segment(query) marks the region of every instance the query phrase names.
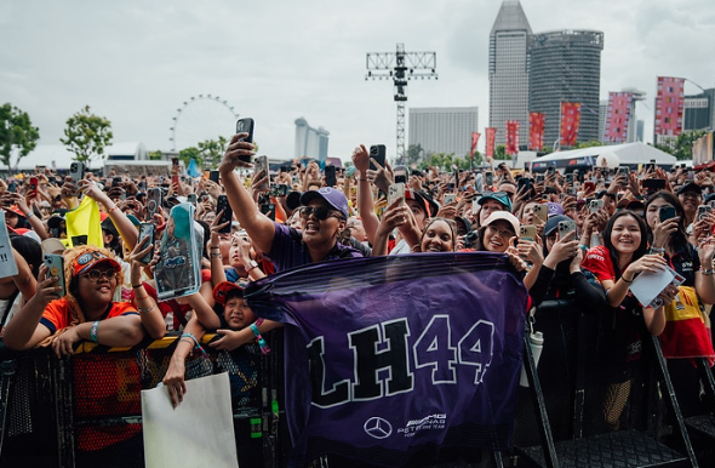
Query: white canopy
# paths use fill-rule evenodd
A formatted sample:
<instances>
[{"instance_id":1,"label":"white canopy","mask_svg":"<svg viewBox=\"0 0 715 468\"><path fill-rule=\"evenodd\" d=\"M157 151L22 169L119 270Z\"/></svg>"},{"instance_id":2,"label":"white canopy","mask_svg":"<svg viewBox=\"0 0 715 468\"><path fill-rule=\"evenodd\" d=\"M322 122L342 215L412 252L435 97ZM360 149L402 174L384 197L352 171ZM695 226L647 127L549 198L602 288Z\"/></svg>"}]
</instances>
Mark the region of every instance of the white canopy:
<instances>
[{"instance_id":1,"label":"white canopy","mask_svg":"<svg viewBox=\"0 0 715 468\"><path fill-rule=\"evenodd\" d=\"M614 153L618 158L619 164L628 165L646 164L655 159L657 165L668 166L678 163L677 158L656 148L639 142L616 145L601 146L562 151L558 151L536 159L532 163L532 168L536 170L545 169L551 163L555 163L557 167L580 166L585 166L595 165L596 161L601 154Z\"/></svg>"}]
</instances>

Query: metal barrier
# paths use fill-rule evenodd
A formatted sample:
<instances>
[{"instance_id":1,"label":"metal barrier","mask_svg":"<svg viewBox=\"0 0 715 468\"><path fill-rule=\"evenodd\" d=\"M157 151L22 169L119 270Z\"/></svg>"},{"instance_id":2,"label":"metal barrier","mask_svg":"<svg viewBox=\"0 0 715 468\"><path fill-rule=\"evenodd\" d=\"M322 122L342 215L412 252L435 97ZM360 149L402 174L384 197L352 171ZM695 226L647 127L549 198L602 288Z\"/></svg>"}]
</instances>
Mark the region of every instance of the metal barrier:
<instances>
[{"instance_id":1,"label":"metal barrier","mask_svg":"<svg viewBox=\"0 0 715 468\"><path fill-rule=\"evenodd\" d=\"M0 422L4 422L0 442L0 467L39 466L70 468L75 467L144 467L140 390L155 387L163 378L180 335L176 334L132 348L108 348L85 342L79 345L73 357L58 359L48 349L37 349L23 353L13 353L5 358L0 366ZM205 345L206 354L195 353L186 362L187 379L226 371L230 375L236 439L240 466L272 467L284 464L284 449L279 442L281 438L282 366L282 330L277 330L266 337L273 352L264 356L256 345L244 346L230 353L217 351ZM214 335L207 335L202 341L206 345Z\"/></svg>"}]
</instances>

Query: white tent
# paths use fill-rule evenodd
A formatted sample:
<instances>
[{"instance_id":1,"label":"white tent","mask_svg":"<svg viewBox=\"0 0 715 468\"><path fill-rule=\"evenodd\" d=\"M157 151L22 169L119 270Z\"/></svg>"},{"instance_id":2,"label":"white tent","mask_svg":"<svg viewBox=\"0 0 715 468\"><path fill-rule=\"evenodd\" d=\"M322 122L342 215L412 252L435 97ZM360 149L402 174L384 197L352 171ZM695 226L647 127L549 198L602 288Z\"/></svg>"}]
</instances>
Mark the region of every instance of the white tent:
<instances>
[{"instance_id":1,"label":"white tent","mask_svg":"<svg viewBox=\"0 0 715 468\"><path fill-rule=\"evenodd\" d=\"M532 163L532 170L540 171L546 169L550 164L554 164L558 167L591 166L595 165L599 156L613 154L617 156L618 164L629 165L647 164L654 159L659 166L671 166L678 163L675 157L656 148L639 142L625 144L593 147L562 151L558 151L536 159Z\"/></svg>"}]
</instances>

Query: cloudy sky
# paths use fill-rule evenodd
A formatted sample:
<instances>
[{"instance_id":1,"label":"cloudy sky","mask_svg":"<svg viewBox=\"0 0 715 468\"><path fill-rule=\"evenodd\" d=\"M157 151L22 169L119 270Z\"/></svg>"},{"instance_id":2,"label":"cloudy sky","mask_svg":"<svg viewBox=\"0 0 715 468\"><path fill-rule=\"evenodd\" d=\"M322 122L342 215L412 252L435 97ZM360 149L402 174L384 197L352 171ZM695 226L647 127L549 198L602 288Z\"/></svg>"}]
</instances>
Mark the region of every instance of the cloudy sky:
<instances>
[{"instance_id":1,"label":"cloudy sky","mask_svg":"<svg viewBox=\"0 0 715 468\"><path fill-rule=\"evenodd\" d=\"M479 106L479 129L488 125L488 36L501 2L497 0L363 0L359 2L331 0L203 1L176 0L168 2L129 0L113 2L30 0L1 0L0 13L0 102L9 102L27 112L41 133L41 144L58 144L67 118L86 105L112 122L116 142L142 141L149 150L171 150L170 131L179 108L193 96L212 94L227 102L236 113L256 120L255 138L264 154L281 159L294 157L294 119L304 117L313 127L323 127L330 132L329 155L348 159L356 143L387 143L389 155L394 155L396 110L391 81L365 81L367 52L394 52L397 42L404 43L406 51L436 51L438 80L409 82L407 107ZM593 0L585 3L566 0L521 0L533 32L563 29L591 29L605 32L605 47L602 55L601 98L624 87L636 87L648 93L648 101L638 105L638 117L646 120L646 139L650 139L656 75L685 77L706 88L715 87L715 60L710 52L715 41L715 11L710 0ZM212 137L205 132L232 134L235 121L229 109L204 99L186 106L176 126L178 142ZM685 94L695 94L699 89L687 82Z\"/></svg>"}]
</instances>

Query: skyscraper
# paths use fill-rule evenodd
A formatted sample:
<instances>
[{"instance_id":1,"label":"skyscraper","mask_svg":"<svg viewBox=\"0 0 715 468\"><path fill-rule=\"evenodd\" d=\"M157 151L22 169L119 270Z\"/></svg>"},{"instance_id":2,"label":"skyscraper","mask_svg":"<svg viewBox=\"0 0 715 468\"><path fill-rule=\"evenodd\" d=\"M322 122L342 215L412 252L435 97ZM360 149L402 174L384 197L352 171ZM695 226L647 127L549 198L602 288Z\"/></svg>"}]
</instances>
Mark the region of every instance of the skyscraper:
<instances>
[{"instance_id":1,"label":"skyscraper","mask_svg":"<svg viewBox=\"0 0 715 468\"><path fill-rule=\"evenodd\" d=\"M560 105L561 101L581 103L581 115L578 141L599 140L599 101L601 52L603 48L603 33L598 31L574 30L564 30L531 35L529 41L529 111L546 114L544 140L545 146L553 146L560 135Z\"/></svg>"},{"instance_id":2,"label":"skyscraper","mask_svg":"<svg viewBox=\"0 0 715 468\"><path fill-rule=\"evenodd\" d=\"M455 156L463 157L469 154L471 147L471 132L478 131L478 107L458 107L456 108L411 108L409 112L409 145L420 144L425 154L436 153L455 154Z\"/></svg>"},{"instance_id":3,"label":"skyscraper","mask_svg":"<svg viewBox=\"0 0 715 468\"><path fill-rule=\"evenodd\" d=\"M524 12L518 0L505 0L502 4L490 34L489 57L489 79L490 83L489 104L489 126L497 128L496 144L504 144L506 138L505 121L510 120L519 120L522 134L528 135L529 87L527 55L528 39L531 34L531 29Z\"/></svg>"},{"instance_id":4,"label":"skyscraper","mask_svg":"<svg viewBox=\"0 0 715 468\"><path fill-rule=\"evenodd\" d=\"M296 129L295 138L295 149L294 158L308 157L320 161L325 161L328 155L329 132L322 127L316 128L311 127L303 116L295 120Z\"/></svg>"}]
</instances>

